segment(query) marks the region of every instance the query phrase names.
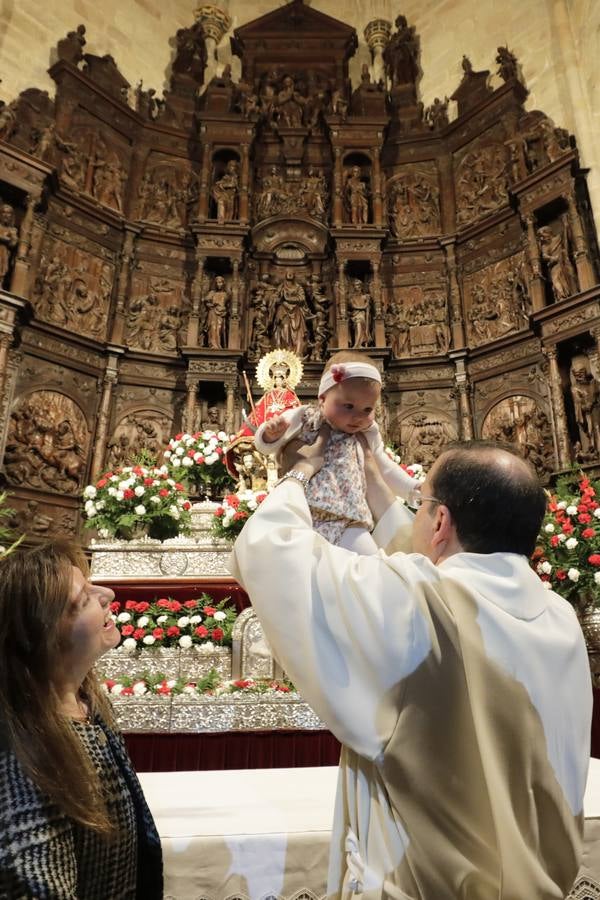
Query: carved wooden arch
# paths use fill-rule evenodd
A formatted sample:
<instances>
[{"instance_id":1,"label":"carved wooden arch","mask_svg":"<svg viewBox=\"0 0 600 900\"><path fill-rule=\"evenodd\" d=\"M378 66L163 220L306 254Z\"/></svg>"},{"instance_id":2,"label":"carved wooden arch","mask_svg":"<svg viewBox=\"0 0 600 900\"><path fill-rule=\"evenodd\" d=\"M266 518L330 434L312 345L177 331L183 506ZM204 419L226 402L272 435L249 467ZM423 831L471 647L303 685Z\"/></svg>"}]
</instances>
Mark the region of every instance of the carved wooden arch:
<instances>
[{"instance_id":1,"label":"carved wooden arch","mask_svg":"<svg viewBox=\"0 0 600 900\"><path fill-rule=\"evenodd\" d=\"M127 433L127 418L146 418L150 417L165 420L168 424L164 430L169 433L163 433L162 427L157 448L156 459L158 465L162 465L165 461L161 454L166 448L172 433L175 414L173 409L166 409L155 405L143 404L138 401L120 410L113 424L108 442L108 448L118 442L121 434Z\"/></svg>"},{"instance_id":2,"label":"carved wooden arch","mask_svg":"<svg viewBox=\"0 0 600 900\"><path fill-rule=\"evenodd\" d=\"M544 407L543 410L550 420L549 407L546 402L548 398L534 392L529 388L525 388L521 389L518 385L513 385L502 390L498 393L494 395L493 399L488 400L485 406L479 411L477 424L482 425L485 420L494 407L508 398L518 396L523 396L529 398L537 404ZM480 433L482 428L479 428Z\"/></svg>"},{"instance_id":3,"label":"carved wooden arch","mask_svg":"<svg viewBox=\"0 0 600 900\"><path fill-rule=\"evenodd\" d=\"M60 384L52 380L48 381L37 380L29 382L27 388L21 393L13 397L10 409L11 412L28 397L35 393L44 392L49 392L59 394L65 397L73 403L82 416L88 435L91 436L95 429L95 425L96 413L94 408L88 419L85 409L85 405L81 397L71 388Z\"/></svg>"},{"instance_id":4,"label":"carved wooden arch","mask_svg":"<svg viewBox=\"0 0 600 900\"><path fill-rule=\"evenodd\" d=\"M284 245L297 245L308 257L325 255L329 237L328 228L323 224L311 218L303 216L297 216L292 219L287 216L274 216L260 222L252 231L251 239L255 250L260 253L275 254L278 248Z\"/></svg>"}]
</instances>

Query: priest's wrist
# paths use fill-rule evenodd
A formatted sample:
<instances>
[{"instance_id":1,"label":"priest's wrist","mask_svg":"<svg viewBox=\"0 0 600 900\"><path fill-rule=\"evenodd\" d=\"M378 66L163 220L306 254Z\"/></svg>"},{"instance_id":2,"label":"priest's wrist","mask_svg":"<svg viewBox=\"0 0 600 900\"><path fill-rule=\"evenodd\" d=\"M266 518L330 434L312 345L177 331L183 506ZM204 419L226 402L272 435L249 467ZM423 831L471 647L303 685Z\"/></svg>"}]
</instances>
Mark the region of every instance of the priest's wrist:
<instances>
[{"instance_id":1,"label":"priest's wrist","mask_svg":"<svg viewBox=\"0 0 600 900\"><path fill-rule=\"evenodd\" d=\"M277 486L287 480L291 480L295 481L301 485L305 492L313 472L306 472L306 467L302 468L299 466L294 466L281 476L275 484Z\"/></svg>"}]
</instances>

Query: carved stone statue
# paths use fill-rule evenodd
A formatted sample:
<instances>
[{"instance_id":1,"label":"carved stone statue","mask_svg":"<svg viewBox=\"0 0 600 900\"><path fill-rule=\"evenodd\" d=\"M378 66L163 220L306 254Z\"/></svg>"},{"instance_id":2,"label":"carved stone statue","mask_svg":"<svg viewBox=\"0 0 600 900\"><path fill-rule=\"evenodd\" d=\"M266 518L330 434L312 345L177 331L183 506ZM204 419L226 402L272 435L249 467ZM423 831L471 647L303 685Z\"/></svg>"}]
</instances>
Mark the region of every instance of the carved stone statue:
<instances>
[{"instance_id":1,"label":"carved stone statue","mask_svg":"<svg viewBox=\"0 0 600 900\"><path fill-rule=\"evenodd\" d=\"M222 428L220 420L220 410L218 406L212 405L208 407L206 418L201 422L201 431L208 431L219 432Z\"/></svg>"},{"instance_id":2,"label":"carved stone statue","mask_svg":"<svg viewBox=\"0 0 600 900\"><path fill-rule=\"evenodd\" d=\"M10 268L13 254L18 242L18 232L15 226L15 218L14 211L11 205L0 200L0 287L3 286Z\"/></svg>"},{"instance_id":3,"label":"carved stone statue","mask_svg":"<svg viewBox=\"0 0 600 900\"><path fill-rule=\"evenodd\" d=\"M225 279L221 275L217 275L214 282L214 287L205 296L203 301L206 311L205 327L206 335L206 346L211 349L223 349L226 345L227 336L226 332L227 318L231 297L226 285Z\"/></svg>"},{"instance_id":4,"label":"carved stone statue","mask_svg":"<svg viewBox=\"0 0 600 900\"><path fill-rule=\"evenodd\" d=\"M188 76L200 84L203 82L205 68L207 61L207 55L204 30L201 21L197 20L192 27L179 29L176 34L176 55L172 65L173 76Z\"/></svg>"},{"instance_id":5,"label":"carved stone statue","mask_svg":"<svg viewBox=\"0 0 600 900\"><path fill-rule=\"evenodd\" d=\"M16 124L16 102L12 101L9 105L2 102L0 109L0 140L9 141L13 134Z\"/></svg>"},{"instance_id":6,"label":"carved stone statue","mask_svg":"<svg viewBox=\"0 0 600 900\"><path fill-rule=\"evenodd\" d=\"M370 326L371 296L369 292L364 289L363 282L359 279L353 279L348 298L352 336L352 349L358 349L363 348L369 345L370 341Z\"/></svg>"},{"instance_id":7,"label":"carved stone statue","mask_svg":"<svg viewBox=\"0 0 600 900\"><path fill-rule=\"evenodd\" d=\"M449 125L448 110L449 99L446 97L443 102L436 96L431 106L426 109L424 116L425 122L429 125L432 130L439 130Z\"/></svg>"},{"instance_id":8,"label":"carved stone statue","mask_svg":"<svg viewBox=\"0 0 600 900\"><path fill-rule=\"evenodd\" d=\"M302 205L310 215L320 220L324 219L326 214L327 200L327 189L324 177L316 170L311 166L300 187L300 196Z\"/></svg>"},{"instance_id":9,"label":"carved stone statue","mask_svg":"<svg viewBox=\"0 0 600 900\"><path fill-rule=\"evenodd\" d=\"M304 107L306 103L306 99L296 89L294 80L290 75L283 77L282 87L276 97L275 110L275 114L279 125L291 128L297 128L302 126L303 121Z\"/></svg>"},{"instance_id":10,"label":"carved stone statue","mask_svg":"<svg viewBox=\"0 0 600 900\"><path fill-rule=\"evenodd\" d=\"M593 454L596 458L600 453L600 388L591 371L589 358L584 353L573 357L571 361L570 374L570 384L581 448L583 454Z\"/></svg>"},{"instance_id":11,"label":"carved stone statue","mask_svg":"<svg viewBox=\"0 0 600 900\"><path fill-rule=\"evenodd\" d=\"M353 166L350 171L345 184L345 194L346 208L349 221L354 225L363 225L368 223L369 215L368 188L366 184L361 177L361 169L357 166Z\"/></svg>"},{"instance_id":12,"label":"carved stone statue","mask_svg":"<svg viewBox=\"0 0 600 900\"><path fill-rule=\"evenodd\" d=\"M212 195L217 207L217 220L220 225L227 221L232 221L238 218L237 205L238 207L239 179L238 175L239 165L238 161L232 159L227 162L225 173L213 184Z\"/></svg>"},{"instance_id":13,"label":"carved stone statue","mask_svg":"<svg viewBox=\"0 0 600 900\"><path fill-rule=\"evenodd\" d=\"M251 490L256 491L265 489L267 485L267 469L264 457L256 450L249 447L243 452L242 452L235 462L235 467L238 473L239 478L238 491Z\"/></svg>"},{"instance_id":14,"label":"carved stone statue","mask_svg":"<svg viewBox=\"0 0 600 900\"><path fill-rule=\"evenodd\" d=\"M297 280L293 270L288 270L277 292L277 302L274 309L272 329L274 347L293 350L301 359L304 355L306 348L307 328L306 324L310 314L307 305L304 287Z\"/></svg>"},{"instance_id":15,"label":"carved stone statue","mask_svg":"<svg viewBox=\"0 0 600 900\"><path fill-rule=\"evenodd\" d=\"M123 467L129 464L133 461L133 451L131 447L129 436L124 432L122 432L111 441L108 446L107 466L111 468Z\"/></svg>"},{"instance_id":16,"label":"carved stone statue","mask_svg":"<svg viewBox=\"0 0 600 900\"><path fill-rule=\"evenodd\" d=\"M393 297L385 314L385 328L387 341L392 350L394 357L399 358L409 355L409 322L403 305Z\"/></svg>"},{"instance_id":17,"label":"carved stone statue","mask_svg":"<svg viewBox=\"0 0 600 900\"><path fill-rule=\"evenodd\" d=\"M548 269L553 297L556 302L564 299L577 292L577 282L568 251L568 243L567 220L563 217L562 228L562 233L555 233L550 226L544 226L538 229L541 256Z\"/></svg>"},{"instance_id":18,"label":"carved stone statue","mask_svg":"<svg viewBox=\"0 0 600 900\"><path fill-rule=\"evenodd\" d=\"M521 395L513 395L497 403L489 412L482 425L482 439L513 444L518 451L533 464L540 476L546 474L553 469L553 446L551 428L547 415L533 398Z\"/></svg>"},{"instance_id":19,"label":"carved stone statue","mask_svg":"<svg viewBox=\"0 0 600 900\"><path fill-rule=\"evenodd\" d=\"M177 350L177 344L178 332L181 322L181 313L178 307L172 305L162 310L158 323L158 328L157 330L159 343L164 349L171 352Z\"/></svg>"},{"instance_id":20,"label":"carved stone statue","mask_svg":"<svg viewBox=\"0 0 600 900\"><path fill-rule=\"evenodd\" d=\"M406 16L400 15L395 22L397 31L391 36L388 43L383 52L383 58L386 75L393 87L415 83L419 73L418 57L419 53L419 45L414 26L408 27Z\"/></svg>"},{"instance_id":21,"label":"carved stone statue","mask_svg":"<svg viewBox=\"0 0 600 900\"><path fill-rule=\"evenodd\" d=\"M439 198L438 175L436 169L429 163L421 166L409 166L406 172L394 178L388 185L390 200L389 216L391 229L396 237L402 238L435 234L439 233L441 229Z\"/></svg>"},{"instance_id":22,"label":"carved stone statue","mask_svg":"<svg viewBox=\"0 0 600 900\"><path fill-rule=\"evenodd\" d=\"M268 328L271 314L273 287L270 283L270 278L269 274L264 274L252 292L251 304L254 312L252 323L252 331L250 343L251 354L253 358L261 358L270 348L270 339L268 333Z\"/></svg>"},{"instance_id":23,"label":"carved stone statue","mask_svg":"<svg viewBox=\"0 0 600 900\"><path fill-rule=\"evenodd\" d=\"M327 348L332 331L330 326L329 309L329 301L324 292L324 287L319 276L315 274L310 278L310 292L312 304L314 312L313 331L313 339L310 357L314 360L322 361L325 357Z\"/></svg>"},{"instance_id":24,"label":"carved stone statue","mask_svg":"<svg viewBox=\"0 0 600 900\"><path fill-rule=\"evenodd\" d=\"M122 168L116 159L110 160L98 156L94 162L93 195L98 201L122 213L122 191L123 183L126 177Z\"/></svg>"},{"instance_id":25,"label":"carved stone statue","mask_svg":"<svg viewBox=\"0 0 600 900\"><path fill-rule=\"evenodd\" d=\"M267 218L280 212L288 196L283 178L279 172L277 166L272 166L269 174L263 177L261 185L261 190L258 195L257 204L257 215L259 219Z\"/></svg>"}]
</instances>

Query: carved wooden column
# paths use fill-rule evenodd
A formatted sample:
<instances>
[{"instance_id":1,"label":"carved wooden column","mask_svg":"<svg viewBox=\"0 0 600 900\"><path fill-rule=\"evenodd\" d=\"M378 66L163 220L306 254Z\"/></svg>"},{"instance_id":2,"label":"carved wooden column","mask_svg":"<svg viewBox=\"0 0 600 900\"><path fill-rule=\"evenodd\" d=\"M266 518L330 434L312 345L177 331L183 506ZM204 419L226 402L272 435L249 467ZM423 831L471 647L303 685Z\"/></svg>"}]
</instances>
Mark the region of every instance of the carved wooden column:
<instances>
[{"instance_id":1,"label":"carved wooden column","mask_svg":"<svg viewBox=\"0 0 600 900\"><path fill-rule=\"evenodd\" d=\"M239 260L233 258L232 262L233 272L231 296L231 308L228 335L228 349L238 349L240 345L239 299L240 280L239 279Z\"/></svg>"},{"instance_id":2,"label":"carved wooden column","mask_svg":"<svg viewBox=\"0 0 600 900\"><path fill-rule=\"evenodd\" d=\"M226 397L226 401L225 430L227 434L232 434L234 431L234 420L235 398L235 388L233 384L226 382L225 385Z\"/></svg>"},{"instance_id":3,"label":"carved wooden column","mask_svg":"<svg viewBox=\"0 0 600 900\"><path fill-rule=\"evenodd\" d=\"M192 369L190 361L189 366L186 376L186 403L183 426L183 430L189 433L193 432L196 419L197 399L200 382L199 375Z\"/></svg>"},{"instance_id":4,"label":"carved wooden column","mask_svg":"<svg viewBox=\"0 0 600 900\"><path fill-rule=\"evenodd\" d=\"M557 359L557 350L556 346L545 347L543 351L549 362L550 376L549 380L558 454L558 462L561 469L568 468L571 462L569 448L569 438L565 408L562 381Z\"/></svg>"},{"instance_id":5,"label":"carved wooden column","mask_svg":"<svg viewBox=\"0 0 600 900\"><path fill-rule=\"evenodd\" d=\"M188 321L186 344L189 347L198 347L200 338L199 329L200 307L202 296L203 273L205 261L205 257L200 254L197 246L196 251L196 269L191 288L191 308Z\"/></svg>"},{"instance_id":6,"label":"carved wooden column","mask_svg":"<svg viewBox=\"0 0 600 900\"><path fill-rule=\"evenodd\" d=\"M587 242L583 230L576 202L574 189L564 196L568 206L568 214L575 250L574 254L580 291L585 291L595 285L595 278L593 268L589 256Z\"/></svg>"},{"instance_id":7,"label":"carved wooden column","mask_svg":"<svg viewBox=\"0 0 600 900\"><path fill-rule=\"evenodd\" d=\"M443 247L445 254L446 267L448 275L449 296L448 296L453 349L459 349L464 347L466 342L461 297L460 287L457 275L457 269L455 251L455 237L442 238L440 242Z\"/></svg>"},{"instance_id":8,"label":"carved wooden column","mask_svg":"<svg viewBox=\"0 0 600 900\"><path fill-rule=\"evenodd\" d=\"M334 176L334 191L332 223L334 227L340 227L343 222L343 182L342 159L342 149L336 146L335 151Z\"/></svg>"},{"instance_id":9,"label":"carved wooden column","mask_svg":"<svg viewBox=\"0 0 600 900\"><path fill-rule=\"evenodd\" d=\"M371 260L371 265L373 273L372 286L372 293L374 312L374 338L376 347L386 347L385 326L383 316L381 295L382 291L380 275L380 262L377 260Z\"/></svg>"},{"instance_id":10,"label":"carved wooden column","mask_svg":"<svg viewBox=\"0 0 600 900\"><path fill-rule=\"evenodd\" d=\"M4 331L2 325L4 324L0 322L0 397L4 397L4 393L8 364L8 352L13 340L12 329L9 331Z\"/></svg>"},{"instance_id":11,"label":"carved wooden column","mask_svg":"<svg viewBox=\"0 0 600 900\"><path fill-rule=\"evenodd\" d=\"M596 327L591 329L590 332L594 339L596 348L596 355L600 364L600 326Z\"/></svg>"},{"instance_id":12,"label":"carved wooden column","mask_svg":"<svg viewBox=\"0 0 600 900\"><path fill-rule=\"evenodd\" d=\"M120 258L120 268L117 276L115 317L112 328L111 339L111 344L121 344L123 340L126 311L126 306L135 251L135 241L140 232L136 227L126 224Z\"/></svg>"},{"instance_id":13,"label":"carved wooden column","mask_svg":"<svg viewBox=\"0 0 600 900\"><path fill-rule=\"evenodd\" d=\"M336 317L337 329L337 346L342 349L348 348L349 336L347 316L346 295L345 268L347 261L343 260L338 262L338 291Z\"/></svg>"},{"instance_id":14,"label":"carved wooden column","mask_svg":"<svg viewBox=\"0 0 600 900\"><path fill-rule=\"evenodd\" d=\"M545 305L545 293L540 254L535 231L535 219L532 213L525 217L525 222L527 229L527 255L530 271L530 279L529 290L534 312L542 309Z\"/></svg>"},{"instance_id":15,"label":"carved wooden column","mask_svg":"<svg viewBox=\"0 0 600 900\"><path fill-rule=\"evenodd\" d=\"M241 150L242 157L241 162L240 184L239 205L239 219L241 224L247 224L249 217L249 143L241 143Z\"/></svg>"},{"instance_id":16,"label":"carved wooden column","mask_svg":"<svg viewBox=\"0 0 600 900\"><path fill-rule=\"evenodd\" d=\"M29 304L17 297L7 295L0 291L0 413L2 411L6 388L9 362L9 351L14 341L19 319ZM0 421L0 445L2 442L2 438L6 422ZM4 408L5 418L8 410Z\"/></svg>"},{"instance_id":17,"label":"carved wooden column","mask_svg":"<svg viewBox=\"0 0 600 900\"><path fill-rule=\"evenodd\" d=\"M205 222L208 216L209 196L209 174L212 149L212 145L209 141L203 144L203 153L200 179L200 183L198 207L198 214L197 218L200 223ZM200 129L202 139L202 133L206 130L204 125Z\"/></svg>"},{"instance_id":18,"label":"carved wooden column","mask_svg":"<svg viewBox=\"0 0 600 900\"><path fill-rule=\"evenodd\" d=\"M468 375L465 366L465 351L451 352L449 355L455 366L455 382L458 396L458 400L460 424L460 436L462 440L470 440L474 437L473 418L471 404L471 386L468 379Z\"/></svg>"},{"instance_id":19,"label":"carved wooden column","mask_svg":"<svg viewBox=\"0 0 600 900\"><path fill-rule=\"evenodd\" d=\"M109 345L107 349L109 353L102 385L102 393L97 416L97 426L94 441L94 452L90 477L92 482L96 482L100 476L104 467L104 460L107 443L113 390L118 381L118 374L119 356L125 353L124 348Z\"/></svg>"},{"instance_id":20,"label":"carved wooden column","mask_svg":"<svg viewBox=\"0 0 600 900\"><path fill-rule=\"evenodd\" d=\"M383 208L381 186L381 173L379 151L379 147L374 147L370 149L373 163L372 170L373 210L373 221L376 227L382 227L383 221Z\"/></svg>"},{"instance_id":21,"label":"carved wooden column","mask_svg":"<svg viewBox=\"0 0 600 900\"><path fill-rule=\"evenodd\" d=\"M29 254L31 246L31 239L34 216L34 208L38 198L32 194L28 194L26 200L26 211L20 226L18 243L16 250L14 267L12 272L10 288L11 292L25 298L29 298Z\"/></svg>"}]
</instances>

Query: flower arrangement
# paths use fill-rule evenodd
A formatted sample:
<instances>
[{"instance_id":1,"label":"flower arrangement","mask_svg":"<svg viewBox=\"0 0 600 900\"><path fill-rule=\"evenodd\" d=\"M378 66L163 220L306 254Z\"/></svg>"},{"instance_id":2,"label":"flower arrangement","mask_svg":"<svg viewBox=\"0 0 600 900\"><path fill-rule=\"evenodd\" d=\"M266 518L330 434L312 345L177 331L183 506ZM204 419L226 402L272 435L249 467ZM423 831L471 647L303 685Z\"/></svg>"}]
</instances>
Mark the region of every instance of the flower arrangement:
<instances>
[{"instance_id":1,"label":"flower arrangement","mask_svg":"<svg viewBox=\"0 0 600 900\"><path fill-rule=\"evenodd\" d=\"M405 464L401 462L401 457L397 450L391 446L388 445L384 446L384 451L388 457L405 471L419 482L425 481L425 472L422 465L418 463Z\"/></svg>"},{"instance_id":2,"label":"flower arrangement","mask_svg":"<svg viewBox=\"0 0 600 900\"><path fill-rule=\"evenodd\" d=\"M118 602L112 603L112 610L116 625L121 634L123 649L131 651L144 648L175 648L188 649L195 645L197 650L207 652L214 650L216 646L230 646L232 641L232 629L237 614L235 608L229 605L230 597L213 604L210 595L204 594L199 598L181 602L170 598L161 598L151 603L144 601L126 601L123 610Z\"/></svg>"},{"instance_id":3,"label":"flower arrangement","mask_svg":"<svg viewBox=\"0 0 600 900\"><path fill-rule=\"evenodd\" d=\"M184 479L198 491L211 495L220 490L227 490L234 486L234 480L225 466L225 454L228 443L228 438L225 432L206 431L190 433L180 433L171 438L164 454L170 474L175 477Z\"/></svg>"},{"instance_id":4,"label":"flower arrangement","mask_svg":"<svg viewBox=\"0 0 600 900\"><path fill-rule=\"evenodd\" d=\"M246 695L253 694L274 696L289 694L296 694L293 684L287 680L279 681L256 681L252 679L245 679L221 681L217 671L213 669L199 681L187 681L183 679L168 679L161 673L151 675L144 673L135 677L121 676L115 679L105 679L102 683L104 690L113 697L137 697L187 695L191 699L198 696L219 697L226 695Z\"/></svg>"},{"instance_id":5,"label":"flower arrangement","mask_svg":"<svg viewBox=\"0 0 600 900\"><path fill-rule=\"evenodd\" d=\"M246 521L264 500L267 495L267 491L258 491L247 490L225 496L221 505L215 511L212 526L213 534L217 537L233 541L241 531Z\"/></svg>"},{"instance_id":6,"label":"flower arrangement","mask_svg":"<svg viewBox=\"0 0 600 900\"><path fill-rule=\"evenodd\" d=\"M150 537L162 540L189 533L191 523L190 504L184 486L172 478L167 466L149 467L135 465L131 467L116 468L103 474L95 485L88 485L84 490L84 509L87 519L84 525L123 539L131 539L137 530L146 529Z\"/></svg>"},{"instance_id":7,"label":"flower arrangement","mask_svg":"<svg viewBox=\"0 0 600 900\"><path fill-rule=\"evenodd\" d=\"M9 523L15 511L7 505L7 492L0 492L0 558L7 555L14 550L26 535L22 534L13 542L13 531Z\"/></svg>"},{"instance_id":8,"label":"flower arrangement","mask_svg":"<svg viewBox=\"0 0 600 900\"><path fill-rule=\"evenodd\" d=\"M600 599L600 481L592 481L576 470L558 479L555 491L550 497L547 510L538 539L538 545L532 557L532 565L546 586L562 596L575 606L598 604Z\"/></svg>"}]
</instances>

